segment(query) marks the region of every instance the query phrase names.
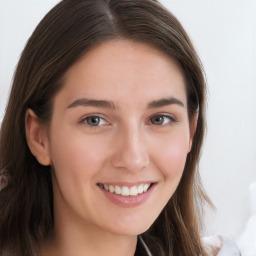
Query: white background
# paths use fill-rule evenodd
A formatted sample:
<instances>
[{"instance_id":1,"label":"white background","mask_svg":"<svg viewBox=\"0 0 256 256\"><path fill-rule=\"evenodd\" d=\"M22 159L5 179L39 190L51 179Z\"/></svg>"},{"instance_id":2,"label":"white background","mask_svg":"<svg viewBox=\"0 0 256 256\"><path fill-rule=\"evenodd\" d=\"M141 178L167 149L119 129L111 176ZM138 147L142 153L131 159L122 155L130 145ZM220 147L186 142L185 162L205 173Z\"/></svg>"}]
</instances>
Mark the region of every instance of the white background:
<instances>
[{"instance_id":1,"label":"white background","mask_svg":"<svg viewBox=\"0 0 256 256\"><path fill-rule=\"evenodd\" d=\"M204 184L207 191L216 207L216 211L207 210L206 219L206 234L228 234L238 239L249 216L248 193L249 185L256 180L256 70L256 0L162 0L161 2L173 12L183 25L192 39L204 65L208 81L208 130L201 162L200 169ZM3 116L4 110L7 100L13 73L21 52L28 38L37 24L50 8L58 2L57 0L0 0L0 121Z\"/></svg>"}]
</instances>

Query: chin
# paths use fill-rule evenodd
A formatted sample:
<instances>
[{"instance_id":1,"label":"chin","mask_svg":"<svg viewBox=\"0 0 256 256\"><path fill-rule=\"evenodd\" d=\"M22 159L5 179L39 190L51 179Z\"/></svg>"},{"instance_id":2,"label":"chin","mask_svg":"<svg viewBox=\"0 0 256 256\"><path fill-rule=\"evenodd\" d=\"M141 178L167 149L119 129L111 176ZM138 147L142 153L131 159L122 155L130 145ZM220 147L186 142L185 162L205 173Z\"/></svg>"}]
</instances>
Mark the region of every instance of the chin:
<instances>
[{"instance_id":1,"label":"chin","mask_svg":"<svg viewBox=\"0 0 256 256\"><path fill-rule=\"evenodd\" d=\"M110 226L106 227L110 232L116 235L131 236L136 236L143 233L147 231L153 223L153 221L145 221L145 218L140 221L136 220L138 221L123 222L121 220L117 222Z\"/></svg>"}]
</instances>

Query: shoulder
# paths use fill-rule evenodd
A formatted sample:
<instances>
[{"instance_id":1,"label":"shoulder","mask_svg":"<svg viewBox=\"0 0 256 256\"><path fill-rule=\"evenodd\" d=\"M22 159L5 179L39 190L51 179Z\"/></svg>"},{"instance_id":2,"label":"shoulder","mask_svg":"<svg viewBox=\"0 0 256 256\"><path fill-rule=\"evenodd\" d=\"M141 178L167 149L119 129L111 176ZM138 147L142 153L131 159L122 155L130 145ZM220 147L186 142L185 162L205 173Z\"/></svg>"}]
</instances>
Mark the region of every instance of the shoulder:
<instances>
[{"instance_id":1,"label":"shoulder","mask_svg":"<svg viewBox=\"0 0 256 256\"><path fill-rule=\"evenodd\" d=\"M228 255L237 256L241 256L241 254L238 248L233 240L228 236L220 235L215 235L217 236L204 237L202 238L203 246L204 244L206 250L209 255L210 256L224 256Z\"/></svg>"}]
</instances>

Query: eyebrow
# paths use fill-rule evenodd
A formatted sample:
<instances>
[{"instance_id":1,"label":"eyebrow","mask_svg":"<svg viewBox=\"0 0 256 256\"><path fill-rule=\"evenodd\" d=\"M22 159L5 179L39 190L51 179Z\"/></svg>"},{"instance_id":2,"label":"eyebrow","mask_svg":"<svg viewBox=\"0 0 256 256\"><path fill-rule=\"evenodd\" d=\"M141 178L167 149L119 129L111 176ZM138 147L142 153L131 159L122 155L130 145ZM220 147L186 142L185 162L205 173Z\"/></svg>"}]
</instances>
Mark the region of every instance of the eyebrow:
<instances>
[{"instance_id":1,"label":"eyebrow","mask_svg":"<svg viewBox=\"0 0 256 256\"><path fill-rule=\"evenodd\" d=\"M180 100L176 98L172 97L168 98L164 98L159 100L153 101L148 104L148 108L156 108L165 106L170 105L176 104L183 107L185 106L183 102Z\"/></svg>"},{"instance_id":2,"label":"eyebrow","mask_svg":"<svg viewBox=\"0 0 256 256\"><path fill-rule=\"evenodd\" d=\"M76 100L67 107L70 108L71 108L79 106L87 106L98 107L102 108L115 109L117 108L113 102L112 101L100 100L93 99L81 98Z\"/></svg>"},{"instance_id":3,"label":"eyebrow","mask_svg":"<svg viewBox=\"0 0 256 256\"><path fill-rule=\"evenodd\" d=\"M112 109L114 110L118 108L117 107L114 103L115 102L104 100L91 99L85 98L80 98L71 103L68 107L68 108L72 108L80 106L87 106ZM184 103L180 100L176 98L172 97L168 98L165 98L158 100L153 101L148 104L147 107L148 109L157 108L170 105L176 104L180 106L184 107Z\"/></svg>"}]
</instances>

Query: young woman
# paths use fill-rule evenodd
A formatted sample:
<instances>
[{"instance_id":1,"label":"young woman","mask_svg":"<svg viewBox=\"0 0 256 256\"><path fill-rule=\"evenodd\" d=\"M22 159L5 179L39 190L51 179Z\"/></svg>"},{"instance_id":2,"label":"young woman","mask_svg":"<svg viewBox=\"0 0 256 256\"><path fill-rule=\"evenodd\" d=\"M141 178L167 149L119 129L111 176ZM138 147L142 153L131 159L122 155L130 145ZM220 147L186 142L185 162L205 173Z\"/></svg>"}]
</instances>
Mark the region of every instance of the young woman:
<instances>
[{"instance_id":1,"label":"young woman","mask_svg":"<svg viewBox=\"0 0 256 256\"><path fill-rule=\"evenodd\" d=\"M205 82L200 61L186 33L175 17L155 0L63 0L47 14L35 30L22 53L15 75L9 101L0 134L0 167L2 175L2 185L0 195L0 255L40 255L44 256L97 255L173 255L178 256L207 255L200 238L200 215L205 198L197 169L204 132Z\"/></svg>"}]
</instances>

